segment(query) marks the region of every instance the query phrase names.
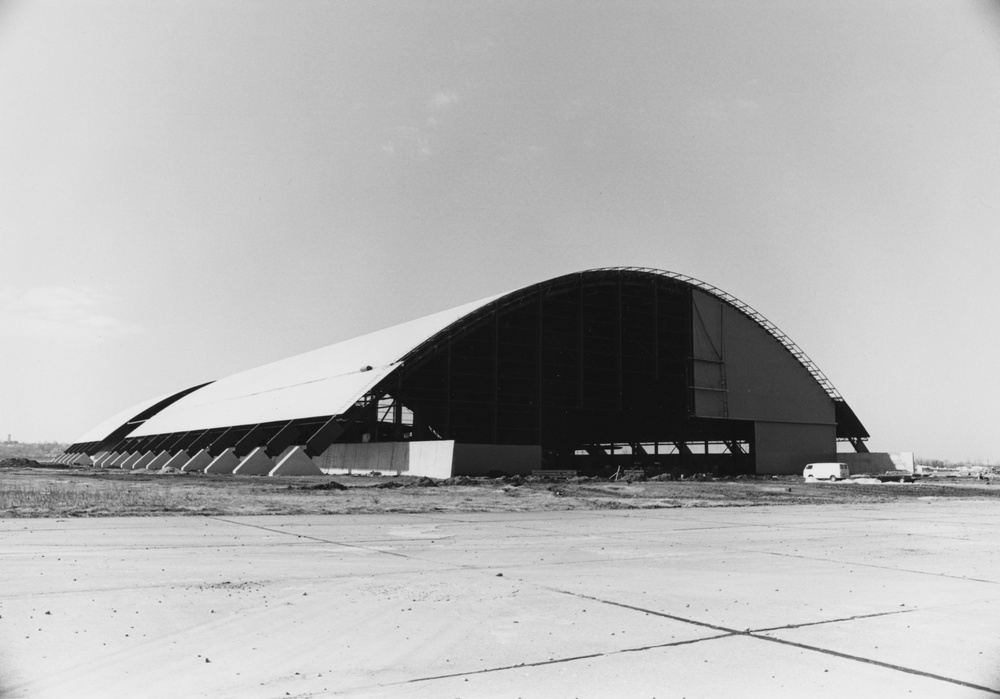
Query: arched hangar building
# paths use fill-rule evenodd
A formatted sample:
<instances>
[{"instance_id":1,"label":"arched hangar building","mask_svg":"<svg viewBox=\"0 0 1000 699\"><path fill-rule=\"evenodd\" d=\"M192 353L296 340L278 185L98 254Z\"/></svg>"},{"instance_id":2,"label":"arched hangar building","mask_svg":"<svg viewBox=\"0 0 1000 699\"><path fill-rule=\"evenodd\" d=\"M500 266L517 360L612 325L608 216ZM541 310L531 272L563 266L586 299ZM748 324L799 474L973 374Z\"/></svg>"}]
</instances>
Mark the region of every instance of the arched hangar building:
<instances>
[{"instance_id":1,"label":"arched hangar building","mask_svg":"<svg viewBox=\"0 0 1000 699\"><path fill-rule=\"evenodd\" d=\"M174 468L223 473L273 474L318 473L352 469L439 476L546 469L606 470L626 466L657 470L776 474L800 473L806 461L834 459L839 439L864 452L868 432L829 380L785 334L753 309L720 289L683 275L643 268L608 268L566 275L233 375L140 404L104 422L67 449L60 461L126 468Z\"/></svg>"}]
</instances>

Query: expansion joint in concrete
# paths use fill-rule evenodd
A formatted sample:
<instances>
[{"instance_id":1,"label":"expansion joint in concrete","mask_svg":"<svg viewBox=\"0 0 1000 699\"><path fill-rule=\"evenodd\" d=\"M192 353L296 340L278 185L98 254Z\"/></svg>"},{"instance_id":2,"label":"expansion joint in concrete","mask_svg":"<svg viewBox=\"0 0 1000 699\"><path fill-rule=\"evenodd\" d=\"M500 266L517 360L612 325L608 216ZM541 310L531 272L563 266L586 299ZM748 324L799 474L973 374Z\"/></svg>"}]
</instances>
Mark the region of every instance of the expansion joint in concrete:
<instances>
[{"instance_id":1,"label":"expansion joint in concrete","mask_svg":"<svg viewBox=\"0 0 1000 699\"><path fill-rule=\"evenodd\" d=\"M208 516L207 518L239 526L244 526L283 535L349 548L358 549L394 556L407 559L413 559L414 557L382 549L345 543L308 535L301 534L237 521L215 516Z\"/></svg>"},{"instance_id":2,"label":"expansion joint in concrete","mask_svg":"<svg viewBox=\"0 0 1000 699\"><path fill-rule=\"evenodd\" d=\"M981 691L1000 696L1000 689L988 687L907 667L880 661L870 658L840 652L829 649L777 638L748 631L747 636L757 639L806 650L889 669L905 673L937 680Z\"/></svg>"},{"instance_id":3,"label":"expansion joint in concrete","mask_svg":"<svg viewBox=\"0 0 1000 699\"><path fill-rule=\"evenodd\" d=\"M864 619L904 614L918 611L917 607L912 608L882 612L839 618L816 621L797 624L792 624L774 627L755 629L751 632L755 634L776 631L796 629L821 625L854 621Z\"/></svg>"},{"instance_id":4,"label":"expansion joint in concrete","mask_svg":"<svg viewBox=\"0 0 1000 699\"><path fill-rule=\"evenodd\" d=\"M689 645L739 635L731 632L712 636L638 647L620 649L613 651L550 659L542 661L523 663L518 664L436 676L416 678L397 684L407 684L483 674L524 668L545 666L619 655L627 653L640 652L651 650Z\"/></svg>"},{"instance_id":5,"label":"expansion joint in concrete","mask_svg":"<svg viewBox=\"0 0 1000 699\"><path fill-rule=\"evenodd\" d=\"M805 556L800 554L796 554L768 551L757 551L755 552L769 555L815 561L831 562L843 565L871 568L891 571L895 573L906 573L944 578L995 585L1000 584L998 580L983 579L938 572L881 565L869 563L864 563L820 557Z\"/></svg>"},{"instance_id":6,"label":"expansion joint in concrete","mask_svg":"<svg viewBox=\"0 0 1000 699\"><path fill-rule=\"evenodd\" d=\"M749 629L741 630L729 628L648 609L556 588L545 588L552 591L608 605L627 609L719 631L727 635L738 635L788 646L872 665L970 688L1000 696L1000 690L912 668L884 662L861 656L843 653L829 649L766 635L766 631L778 629L753 630ZM877 615L863 615L858 618Z\"/></svg>"}]
</instances>

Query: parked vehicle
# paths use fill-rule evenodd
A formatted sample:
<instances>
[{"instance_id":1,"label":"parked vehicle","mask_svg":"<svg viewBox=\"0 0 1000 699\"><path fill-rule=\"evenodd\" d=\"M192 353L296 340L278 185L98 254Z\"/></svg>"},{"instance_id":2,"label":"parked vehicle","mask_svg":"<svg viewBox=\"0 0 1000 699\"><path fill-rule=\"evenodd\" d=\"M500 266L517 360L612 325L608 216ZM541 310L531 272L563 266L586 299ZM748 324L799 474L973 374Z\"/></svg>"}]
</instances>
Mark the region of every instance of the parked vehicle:
<instances>
[{"instance_id":1,"label":"parked vehicle","mask_svg":"<svg viewBox=\"0 0 1000 699\"><path fill-rule=\"evenodd\" d=\"M815 480L828 480L832 482L848 478L850 474L847 464L834 462L822 462L807 464L803 471L803 476L806 481Z\"/></svg>"},{"instance_id":2,"label":"parked vehicle","mask_svg":"<svg viewBox=\"0 0 1000 699\"><path fill-rule=\"evenodd\" d=\"M873 477L884 483L887 482L895 482L910 483L920 477L908 471L898 470L888 471L882 474L874 475Z\"/></svg>"}]
</instances>

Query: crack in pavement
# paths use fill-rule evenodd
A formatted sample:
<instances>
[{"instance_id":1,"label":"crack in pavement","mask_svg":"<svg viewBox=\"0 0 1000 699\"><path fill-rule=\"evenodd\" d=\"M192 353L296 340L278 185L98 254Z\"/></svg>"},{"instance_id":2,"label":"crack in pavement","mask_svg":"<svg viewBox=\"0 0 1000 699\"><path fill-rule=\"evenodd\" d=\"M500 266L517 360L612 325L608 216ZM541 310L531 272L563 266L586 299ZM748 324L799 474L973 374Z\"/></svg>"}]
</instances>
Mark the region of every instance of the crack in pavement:
<instances>
[{"instance_id":1,"label":"crack in pavement","mask_svg":"<svg viewBox=\"0 0 1000 699\"><path fill-rule=\"evenodd\" d=\"M636 652L690 644L727 637L740 636L756 639L871 665L981 691L1000 696L1000 689L993 688L904 666L766 635L767 632L788 628L797 628L818 624L905 613L916 609L860 616L814 623L755 630L747 629L741 630L582 594L536 584L537 588L668 619L716 631L717 635L699 639L575 656L429 677L417 678L394 684L404 684L475 675L527 667L534 667L610 656L630 652ZM210 515L209 519L339 546L386 554L405 559L425 560L415 556L334 541L314 536L289 532L254 524L240 522ZM994 581L917 571L867 564L848 563L799 555L770 552L758 552L781 556L838 563L844 565L855 565L965 580L998 584ZM474 568L462 564L459 568Z\"/></svg>"},{"instance_id":2,"label":"crack in pavement","mask_svg":"<svg viewBox=\"0 0 1000 699\"><path fill-rule=\"evenodd\" d=\"M537 667L618 655L628 653L694 644L706 641L737 635L733 633L724 633L717 635L694 639L637 647L620 649L615 651L599 652L561 658L555 658L543 661L528 662L449 674L417 678L382 686L389 686L468 676L522 668Z\"/></svg>"},{"instance_id":3,"label":"crack in pavement","mask_svg":"<svg viewBox=\"0 0 1000 699\"><path fill-rule=\"evenodd\" d=\"M761 628L752 630L752 633L762 633L790 629L795 629L828 624L872 618L910 613L923 610L916 608L909 609L858 615L848 617L797 624L791 624L774 627Z\"/></svg>"},{"instance_id":4,"label":"crack in pavement","mask_svg":"<svg viewBox=\"0 0 1000 699\"><path fill-rule=\"evenodd\" d=\"M585 535L597 538L622 539L629 541L635 540L667 543L673 543L668 539L658 538L654 539L630 538L636 535L640 536L649 534L664 533L664 529L645 529L623 530ZM684 533L698 531L716 531L724 529L741 528L738 524L731 526L690 527L666 530L670 533ZM564 530L518 525L507 525L512 529L556 534L566 536L571 534Z\"/></svg>"},{"instance_id":5,"label":"crack in pavement","mask_svg":"<svg viewBox=\"0 0 1000 699\"><path fill-rule=\"evenodd\" d=\"M451 570L492 571L501 568L508 570L534 566L546 566L603 563L616 563L627 560L646 560L648 557L604 558L546 562L532 561L508 565L491 564L453 563L411 554L395 552L369 546L340 542L315 536L288 531L283 531L259 525L230 520L220 517L212 516L208 518L232 524L254 528L274 533L350 548L385 554L405 559L438 565ZM402 540L398 541L429 541L429 539L411 540ZM390 543L398 543L395 539Z\"/></svg>"},{"instance_id":6,"label":"crack in pavement","mask_svg":"<svg viewBox=\"0 0 1000 699\"><path fill-rule=\"evenodd\" d=\"M551 591L600 603L632 610L718 631L715 635L694 639L657 644L537 661L417 678L381 686L393 686L491 673L524 668L540 667L639 652L689 645L726 638L741 636L766 641L885 668L999 695L1000 690L915 669L778 638L759 634L775 630L800 628L817 624L833 623L873 617L907 613L914 610L906 610L863 615L812 623L743 631L656 611L554 588L545 588Z\"/></svg>"},{"instance_id":7,"label":"crack in pavement","mask_svg":"<svg viewBox=\"0 0 1000 699\"><path fill-rule=\"evenodd\" d=\"M764 635L757 635L753 633L746 634L751 637L793 647L860 662L905 673L937 680L989 693L1000 696L1000 689L980 685L955 678L946 677L916 669L863 657L857 656L819 647Z\"/></svg>"},{"instance_id":8,"label":"crack in pavement","mask_svg":"<svg viewBox=\"0 0 1000 699\"><path fill-rule=\"evenodd\" d=\"M936 573L927 571L881 565L870 563L846 561L830 558L823 558L798 554L785 553L770 551L762 551L750 549L739 549L742 551L777 556L824 562L850 566L865 567L886 570L894 572L901 572L966 581L990 584L1000 584L1000 581L961 576L944 573Z\"/></svg>"},{"instance_id":9,"label":"crack in pavement","mask_svg":"<svg viewBox=\"0 0 1000 699\"><path fill-rule=\"evenodd\" d=\"M546 588L556 592L612 606L623 608L723 632L723 636L736 635L757 639L863 663L918 676L924 677L986 692L1000 696L1000 689L993 688L908 667L811 645L765 635L764 632L776 629L739 630L686 618L600 598L555 588ZM881 614L904 613L910 609ZM856 618L863 618L877 615L863 615ZM850 617L839 621L850 621Z\"/></svg>"},{"instance_id":10,"label":"crack in pavement","mask_svg":"<svg viewBox=\"0 0 1000 699\"><path fill-rule=\"evenodd\" d=\"M282 535L305 539L347 548L362 550L390 555L406 559L423 560L418 558L395 552L364 546L335 541L315 536L280 530L255 524L227 519L223 517L211 516L207 516L207 518L239 526L244 526Z\"/></svg>"}]
</instances>

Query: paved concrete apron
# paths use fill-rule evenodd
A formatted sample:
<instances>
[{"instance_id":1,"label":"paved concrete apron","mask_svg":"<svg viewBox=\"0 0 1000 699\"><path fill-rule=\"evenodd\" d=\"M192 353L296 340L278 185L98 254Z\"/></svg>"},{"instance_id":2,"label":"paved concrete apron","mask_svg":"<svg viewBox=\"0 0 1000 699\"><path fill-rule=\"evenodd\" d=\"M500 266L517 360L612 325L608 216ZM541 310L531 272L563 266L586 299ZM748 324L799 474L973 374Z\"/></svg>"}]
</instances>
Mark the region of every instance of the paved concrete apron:
<instances>
[{"instance_id":1,"label":"paved concrete apron","mask_svg":"<svg viewBox=\"0 0 1000 699\"><path fill-rule=\"evenodd\" d=\"M0 697L263 697L304 696L399 697L968 697L1000 695L1000 509L994 503L933 500L873 507L771 507L503 514L36 520L0 520Z\"/></svg>"}]
</instances>

